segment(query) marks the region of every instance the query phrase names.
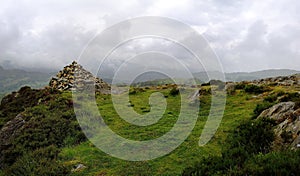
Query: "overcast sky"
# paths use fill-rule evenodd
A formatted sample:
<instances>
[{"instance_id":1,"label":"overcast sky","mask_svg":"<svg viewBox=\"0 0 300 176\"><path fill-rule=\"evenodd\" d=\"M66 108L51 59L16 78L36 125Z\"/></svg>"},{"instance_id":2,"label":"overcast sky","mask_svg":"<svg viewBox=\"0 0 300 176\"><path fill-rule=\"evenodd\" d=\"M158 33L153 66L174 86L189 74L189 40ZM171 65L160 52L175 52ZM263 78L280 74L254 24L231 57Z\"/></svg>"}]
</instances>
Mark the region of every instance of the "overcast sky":
<instances>
[{"instance_id":1,"label":"overcast sky","mask_svg":"<svg viewBox=\"0 0 300 176\"><path fill-rule=\"evenodd\" d=\"M252 71L275 68L284 68L300 70L300 1L294 0L244 0L182 0L178 1L170 0L145 1L133 0L120 1L108 0L67 0L63 1L53 0L45 0L41 1L35 0L0 0L0 64L6 67L25 68L51 68L58 69L78 58L79 54L90 39L97 33L118 22L135 17L146 16L160 16L172 18L183 22L191 26L205 37L218 56L226 72Z\"/></svg>"}]
</instances>

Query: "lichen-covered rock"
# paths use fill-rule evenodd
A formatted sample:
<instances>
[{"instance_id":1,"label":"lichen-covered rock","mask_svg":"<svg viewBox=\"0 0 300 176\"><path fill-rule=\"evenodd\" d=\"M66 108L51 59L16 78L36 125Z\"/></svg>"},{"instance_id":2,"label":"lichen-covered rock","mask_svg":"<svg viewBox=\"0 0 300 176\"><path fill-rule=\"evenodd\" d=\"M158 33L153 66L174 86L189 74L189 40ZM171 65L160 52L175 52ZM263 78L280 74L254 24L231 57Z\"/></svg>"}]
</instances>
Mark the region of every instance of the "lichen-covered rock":
<instances>
[{"instance_id":1,"label":"lichen-covered rock","mask_svg":"<svg viewBox=\"0 0 300 176\"><path fill-rule=\"evenodd\" d=\"M57 75L50 80L49 85L52 88L57 89L61 91L68 90L79 90L83 88L87 88L88 86L86 85L90 85L94 86L95 93L96 92L100 92L104 94L109 94L111 89L110 85L105 82L101 79L94 76L93 75L93 74L86 70L80 65L76 62L74 61L69 65L64 67L64 69L58 72Z\"/></svg>"}]
</instances>

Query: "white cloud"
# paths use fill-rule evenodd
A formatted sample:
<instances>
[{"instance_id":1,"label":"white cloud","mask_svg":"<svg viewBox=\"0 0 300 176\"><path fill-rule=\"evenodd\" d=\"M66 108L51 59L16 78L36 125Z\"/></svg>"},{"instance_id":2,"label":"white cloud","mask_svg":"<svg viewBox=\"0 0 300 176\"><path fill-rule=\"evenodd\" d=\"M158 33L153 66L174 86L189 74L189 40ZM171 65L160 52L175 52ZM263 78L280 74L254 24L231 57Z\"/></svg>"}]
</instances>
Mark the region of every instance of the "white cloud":
<instances>
[{"instance_id":1,"label":"white cloud","mask_svg":"<svg viewBox=\"0 0 300 176\"><path fill-rule=\"evenodd\" d=\"M237 0L228 1L214 0L199 1L195 0L171 1L166 0L152 1L148 0L142 1L134 0L122 1L82 0L66 1L55 1L51 0L39 1L30 0L10 1L2 1L0 8L0 65L9 63L17 67L29 68L33 67L46 68L50 66L57 69L77 58L86 43L98 32L122 20L145 15L159 15L176 19L190 25L205 36L215 50L224 66L225 71L249 71L273 68L288 68L300 70L300 13L298 13L300 2L295 0L273 0L259 1L247 0L243 1Z\"/></svg>"}]
</instances>

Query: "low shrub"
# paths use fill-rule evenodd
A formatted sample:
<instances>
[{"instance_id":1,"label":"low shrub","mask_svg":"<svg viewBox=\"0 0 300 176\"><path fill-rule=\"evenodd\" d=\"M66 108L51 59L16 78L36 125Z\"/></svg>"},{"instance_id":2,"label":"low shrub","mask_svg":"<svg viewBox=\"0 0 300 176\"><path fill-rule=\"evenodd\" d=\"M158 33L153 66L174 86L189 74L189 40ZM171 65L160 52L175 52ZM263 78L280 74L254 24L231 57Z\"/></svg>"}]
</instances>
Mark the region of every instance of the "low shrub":
<instances>
[{"instance_id":1,"label":"low shrub","mask_svg":"<svg viewBox=\"0 0 300 176\"><path fill-rule=\"evenodd\" d=\"M286 93L283 95L282 96L279 100L281 102L286 102L291 101L296 102L300 102L300 93L296 92L290 92Z\"/></svg>"},{"instance_id":2,"label":"low shrub","mask_svg":"<svg viewBox=\"0 0 300 176\"><path fill-rule=\"evenodd\" d=\"M254 119L258 117L263 111L271 107L275 104L275 102L269 103L271 102L265 101L264 102L257 104L253 112L253 114L252 118Z\"/></svg>"},{"instance_id":3,"label":"low shrub","mask_svg":"<svg viewBox=\"0 0 300 176\"><path fill-rule=\"evenodd\" d=\"M244 89L246 85L247 84L241 83L239 83L235 85L235 89L240 90Z\"/></svg>"},{"instance_id":4,"label":"low shrub","mask_svg":"<svg viewBox=\"0 0 300 176\"><path fill-rule=\"evenodd\" d=\"M18 176L22 175L26 176L37 175L44 175L51 176L62 175L66 175L71 171L62 165L64 164L57 162L57 157L59 152L58 148L52 145L45 148L41 148L36 150L32 152L27 152L21 157L17 159L17 160L12 166L8 168L3 171L5 175Z\"/></svg>"},{"instance_id":5,"label":"low shrub","mask_svg":"<svg viewBox=\"0 0 300 176\"><path fill-rule=\"evenodd\" d=\"M278 96L277 94L272 94L264 98L264 101L267 102L272 103L276 101Z\"/></svg>"},{"instance_id":6,"label":"low shrub","mask_svg":"<svg viewBox=\"0 0 300 176\"><path fill-rule=\"evenodd\" d=\"M244 88L245 92L250 93L259 94L265 92L266 90L264 87L255 85L253 84L248 84L250 85L246 85Z\"/></svg>"},{"instance_id":7,"label":"low shrub","mask_svg":"<svg viewBox=\"0 0 300 176\"><path fill-rule=\"evenodd\" d=\"M244 175L299 175L300 165L299 166L300 160L300 150L296 151L295 151L287 150L289 151L273 152L264 155L262 154L257 155L249 159L245 164L243 171Z\"/></svg>"},{"instance_id":8,"label":"low shrub","mask_svg":"<svg viewBox=\"0 0 300 176\"><path fill-rule=\"evenodd\" d=\"M179 94L179 89L175 87L174 87L170 90L169 94L173 96L175 96Z\"/></svg>"},{"instance_id":9,"label":"low shrub","mask_svg":"<svg viewBox=\"0 0 300 176\"><path fill-rule=\"evenodd\" d=\"M185 168L182 175L248 175L244 169L246 166L247 161L256 155L269 153L271 144L274 139L274 134L273 130L274 122L268 119L259 119L257 120L250 120L243 123L238 126L227 138L225 142L228 146L223 147L222 156L213 156L201 159L200 162L198 162L192 167Z\"/></svg>"},{"instance_id":10,"label":"low shrub","mask_svg":"<svg viewBox=\"0 0 300 176\"><path fill-rule=\"evenodd\" d=\"M56 94L48 95L44 96L42 100L38 104L33 107L29 107L23 112L22 112L25 123L22 127L17 129L5 145L0 144L1 166L3 168L8 169L14 165L17 161L29 152L37 150L41 148L45 148L52 146L59 148L66 146L76 145L86 140L85 134L83 134L75 116L71 101L71 95L67 93L63 93L61 94Z\"/></svg>"}]
</instances>

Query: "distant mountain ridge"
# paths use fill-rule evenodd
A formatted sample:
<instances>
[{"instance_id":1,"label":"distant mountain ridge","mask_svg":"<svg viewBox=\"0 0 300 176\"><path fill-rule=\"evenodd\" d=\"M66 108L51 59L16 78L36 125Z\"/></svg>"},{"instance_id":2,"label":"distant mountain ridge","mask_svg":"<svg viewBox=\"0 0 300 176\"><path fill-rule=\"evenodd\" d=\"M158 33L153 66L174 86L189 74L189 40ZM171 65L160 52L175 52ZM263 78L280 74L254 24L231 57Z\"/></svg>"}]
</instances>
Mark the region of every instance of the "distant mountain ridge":
<instances>
[{"instance_id":1,"label":"distant mountain ridge","mask_svg":"<svg viewBox=\"0 0 300 176\"><path fill-rule=\"evenodd\" d=\"M266 70L251 72L239 72L225 73L225 78L227 82L233 81L231 82L249 81L267 78L274 77L283 76L287 76L295 74L300 73L300 71L288 69L269 69L271 70ZM199 72L193 74L195 78L197 78L203 82L208 82L209 80L209 79L206 72ZM210 75L215 75L220 74L220 72L209 72Z\"/></svg>"},{"instance_id":2,"label":"distant mountain ridge","mask_svg":"<svg viewBox=\"0 0 300 176\"><path fill-rule=\"evenodd\" d=\"M288 69L269 69L271 70L266 70L251 72L242 72L224 73L225 78L226 82L232 82L251 81L258 80L268 78L282 76L287 76L291 75L298 74L300 73L300 71ZM141 81L141 79L134 80L134 84L139 85L145 85L149 84L152 85L156 82L160 84L163 83L167 83L172 82L171 79L167 78L164 76L158 77L158 75L157 74L152 76L148 74L147 77L142 77L147 79ZM215 77L221 77L219 76L223 74L222 73L217 71L211 71L209 72L201 72L193 73L193 75L197 82L207 83L208 82ZM208 73L212 77L210 78L208 77Z\"/></svg>"},{"instance_id":3,"label":"distant mountain ridge","mask_svg":"<svg viewBox=\"0 0 300 176\"><path fill-rule=\"evenodd\" d=\"M19 69L6 69L0 66L0 95L8 93L17 90L23 86L27 85L33 88L41 88L48 85L48 82L51 77L55 75L55 73L47 73L41 72L27 71ZM300 73L300 71L288 69L271 69L267 70L252 72L243 72L225 73L226 81L240 82L241 81L249 81L267 78L271 77L286 76L295 74ZM154 73L150 73L143 76L137 78L134 82L136 84L144 82L148 82L150 81L152 85L156 81L163 82L169 82L165 75ZM199 72L197 73L193 73L194 77L201 82L208 82L209 80L206 72ZM112 83L112 78L103 78L103 80L109 83ZM219 75L221 72L209 72L210 75ZM122 83L129 84L129 82L123 82L120 80L115 83Z\"/></svg>"},{"instance_id":4,"label":"distant mountain ridge","mask_svg":"<svg viewBox=\"0 0 300 176\"><path fill-rule=\"evenodd\" d=\"M274 77L283 76L287 76L300 73L300 71L288 69L268 69L270 70L266 70L251 72L242 72L230 73L226 73L226 77L227 81L233 81L237 82L242 81L249 81L254 80L267 78Z\"/></svg>"}]
</instances>

